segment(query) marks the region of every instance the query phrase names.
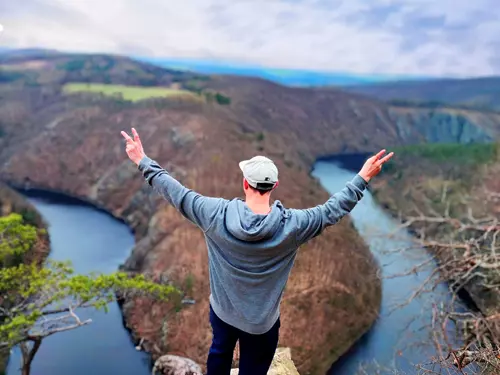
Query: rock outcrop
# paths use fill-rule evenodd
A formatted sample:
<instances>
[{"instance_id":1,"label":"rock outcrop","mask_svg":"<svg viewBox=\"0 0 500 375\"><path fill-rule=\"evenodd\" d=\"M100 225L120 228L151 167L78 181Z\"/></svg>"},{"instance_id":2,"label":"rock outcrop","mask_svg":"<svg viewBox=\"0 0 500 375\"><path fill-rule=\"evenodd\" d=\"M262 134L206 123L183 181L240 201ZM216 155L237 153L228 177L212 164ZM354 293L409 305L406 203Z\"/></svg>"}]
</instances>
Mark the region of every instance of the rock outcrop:
<instances>
[{"instance_id":1,"label":"rock outcrop","mask_svg":"<svg viewBox=\"0 0 500 375\"><path fill-rule=\"evenodd\" d=\"M162 374L163 375L203 375L201 367L190 359L173 355L164 355L157 359L153 368L152 375ZM278 348L273 359L273 361L267 375L300 375L292 360L290 348ZM239 371L238 369L231 369L231 375L238 375Z\"/></svg>"},{"instance_id":2,"label":"rock outcrop","mask_svg":"<svg viewBox=\"0 0 500 375\"><path fill-rule=\"evenodd\" d=\"M196 363L190 359L174 355L165 355L158 358L155 362L154 366L152 370L152 375L160 374L165 375L203 375L201 367Z\"/></svg>"},{"instance_id":3,"label":"rock outcrop","mask_svg":"<svg viewBox=\"0 0 500 375\"><path fill-rule=\"evenodd\" d=\"M389 109L390 118L396 123L399 135L409 143L456 143L463 144L492 142L500 136L500 113L490 112L483 112L475 110L463 109L450 107L436 108L399 107L396 106Z\"/></svg>"},{"instance_id":4,"label":"rock outcrop","mask_svg":"<svg viewBox=\"0 0 500 375\"><path fill-rule=\"evenodd\" d=\"M276 352L270 369L269 370L267 375L300 375L292 359L291 352L290 348L278 348ZM239 375L239 370L237 369L231 369L231 375Z\"/></svg>"}]
</instances>

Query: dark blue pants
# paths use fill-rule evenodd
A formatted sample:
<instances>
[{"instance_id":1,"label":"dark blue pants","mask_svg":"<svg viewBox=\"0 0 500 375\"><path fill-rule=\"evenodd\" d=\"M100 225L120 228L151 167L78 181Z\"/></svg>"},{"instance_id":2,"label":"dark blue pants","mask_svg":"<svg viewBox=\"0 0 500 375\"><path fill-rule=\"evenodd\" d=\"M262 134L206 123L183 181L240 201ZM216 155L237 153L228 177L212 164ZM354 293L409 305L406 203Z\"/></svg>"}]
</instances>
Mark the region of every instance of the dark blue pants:
<instances>
[{"instance_id":1,"label":"dark blue pants","mask_svg":"<svg viewBox=\"0 0 500 375\"><path fill-rule=\"evenodd\" d=\"M207 361L207 375L229 375L236 343L239 339L240 350L239 375L266 375L270 366L278 344L278 340L280 324L280 318L268 332L260 335L253 335L242 331L222 321L214 312L210 305L210 321L213 332L213 338Z\"/></svg>"}]
</instances>

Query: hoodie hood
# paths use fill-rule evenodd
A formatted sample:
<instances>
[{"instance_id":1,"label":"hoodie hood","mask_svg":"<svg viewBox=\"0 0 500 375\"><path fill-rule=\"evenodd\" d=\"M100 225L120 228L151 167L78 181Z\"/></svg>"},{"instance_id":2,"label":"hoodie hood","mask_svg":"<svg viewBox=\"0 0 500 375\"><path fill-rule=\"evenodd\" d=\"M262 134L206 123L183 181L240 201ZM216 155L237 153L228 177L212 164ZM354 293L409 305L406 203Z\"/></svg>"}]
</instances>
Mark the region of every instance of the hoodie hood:
<instances>
[{"instance_id":1,"label":"hoodie hood","mask_svg":"<svg viewBox=\"0 0 500 375\"><path fill-rule=\"evenodd\" d=\"M271 207L271 211L267 215L257 214L253 213L243 200L239 199L235 199L228 203L225 220L225 224L228 231L235 237L243 241L252 242L264 240L273 236L277 231L284 216L285 211L280 201L275 201Z\"/></svg>"}]
</instances>

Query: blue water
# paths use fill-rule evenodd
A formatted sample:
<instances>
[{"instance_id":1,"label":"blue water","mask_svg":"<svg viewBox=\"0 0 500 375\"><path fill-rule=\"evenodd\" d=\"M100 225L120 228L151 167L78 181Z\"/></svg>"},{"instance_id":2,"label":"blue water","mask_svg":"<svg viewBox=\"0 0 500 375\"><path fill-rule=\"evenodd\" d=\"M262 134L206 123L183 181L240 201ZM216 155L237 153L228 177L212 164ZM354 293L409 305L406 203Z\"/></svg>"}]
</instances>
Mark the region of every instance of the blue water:
<instances>
[{"instance_id":1,"label":"blue water","mask_svg":"<svg viewBox=\"0 0 500 375\"><path fill-rule=\"evenodd\" d=\"M45 339L35 357L32 367L31 375L147 375L151 373L149 356L145 353L136 350L122 322L122 315L117 303L111 303L107 314L100 311L84 311L79 314L81 320L90 318L94 321L89 325L54 335ZM71 203L67 200L39 198L28 199L35 205L48 223L51 246L50 258L57 260L71 260L76 272L85 274L94 271L105 273L114 272L126 259L134 245L134 238L127 226L108 215L91 207ZM18 350L14 350L8 365L7 375L19 375L20 355Z\"/></svg>"},{"instance_id":2,"label":"blue water","mask_svg":"<svg viewBox=\"0 0 500 375\"><path fill-rule=\"evenodd\" d=\"M400 308L396 307L405 303L414 291L420 288L431 272L435 263L431 263L429 267L409 276L392 277L409 271L416 265L428 260L430 256L423 248L417 246L412 236L406 231L399 230L400 224L381 208L374 200L369 191L365 191L364 197L352 211L350 215L356 229L366 242L382 268L382 283L383 293L380 316L371 329L348 353L332 366L329 375L354 375L361 365L369 369L365 374L376 374L375 365L388 369L397 368L405 374L417 374L415 365L428 363L432 355L436 354L435 348L430 342L432 330L430 326L433 302L448 302L452 299L446 284L441 284L431 293L427 293ZM333 162L320 161L315 164L312 175L318 179L323 187L332 194L342 189L347 181L353 178L355 173L341 167ZM398 236L390 238L396 231ZM410 249L400 253L399 249Z\"/></svg>"}]
</instances>

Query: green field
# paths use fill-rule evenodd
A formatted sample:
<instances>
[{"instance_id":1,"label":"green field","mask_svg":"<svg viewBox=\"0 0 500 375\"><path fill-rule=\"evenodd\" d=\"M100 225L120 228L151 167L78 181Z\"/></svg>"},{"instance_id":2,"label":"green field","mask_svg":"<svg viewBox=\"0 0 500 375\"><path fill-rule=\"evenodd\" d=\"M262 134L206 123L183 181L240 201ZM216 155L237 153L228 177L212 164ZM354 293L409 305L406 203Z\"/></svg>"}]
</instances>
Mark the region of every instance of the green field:
<instances>
[{"instance_id":1,"label":"green field","mask_svg":"<svg viewBox=\"0 0 500 375\"><path fill-rule=\"evenodd\" d=\"M163 87L153 87L131 86L107 84L102 84L92 83L88 84L84 83L70 83L64 85L63 90L64 92L69 93L88 92L99 93L111 96L119 94L126 100L133 101L137 101L151 98L170 97L182 97L194 99L199 99L192 92L185 90L170 89Z\"/></svg>"},{"instance_id":2,"label":"green field","mask_svg":"<svg viewBox=\"0 0 500 375\"><path fill-rule=\"evenodd\" d=\"M451 161L463 164L470 164L474 165L487 163L496 159L499 151L499 145L495 143L479 144L434 144L423 144L400 147L393 150L396 155L420 157L428 159L437 162Z\"/></svg>"}]
</instances>

